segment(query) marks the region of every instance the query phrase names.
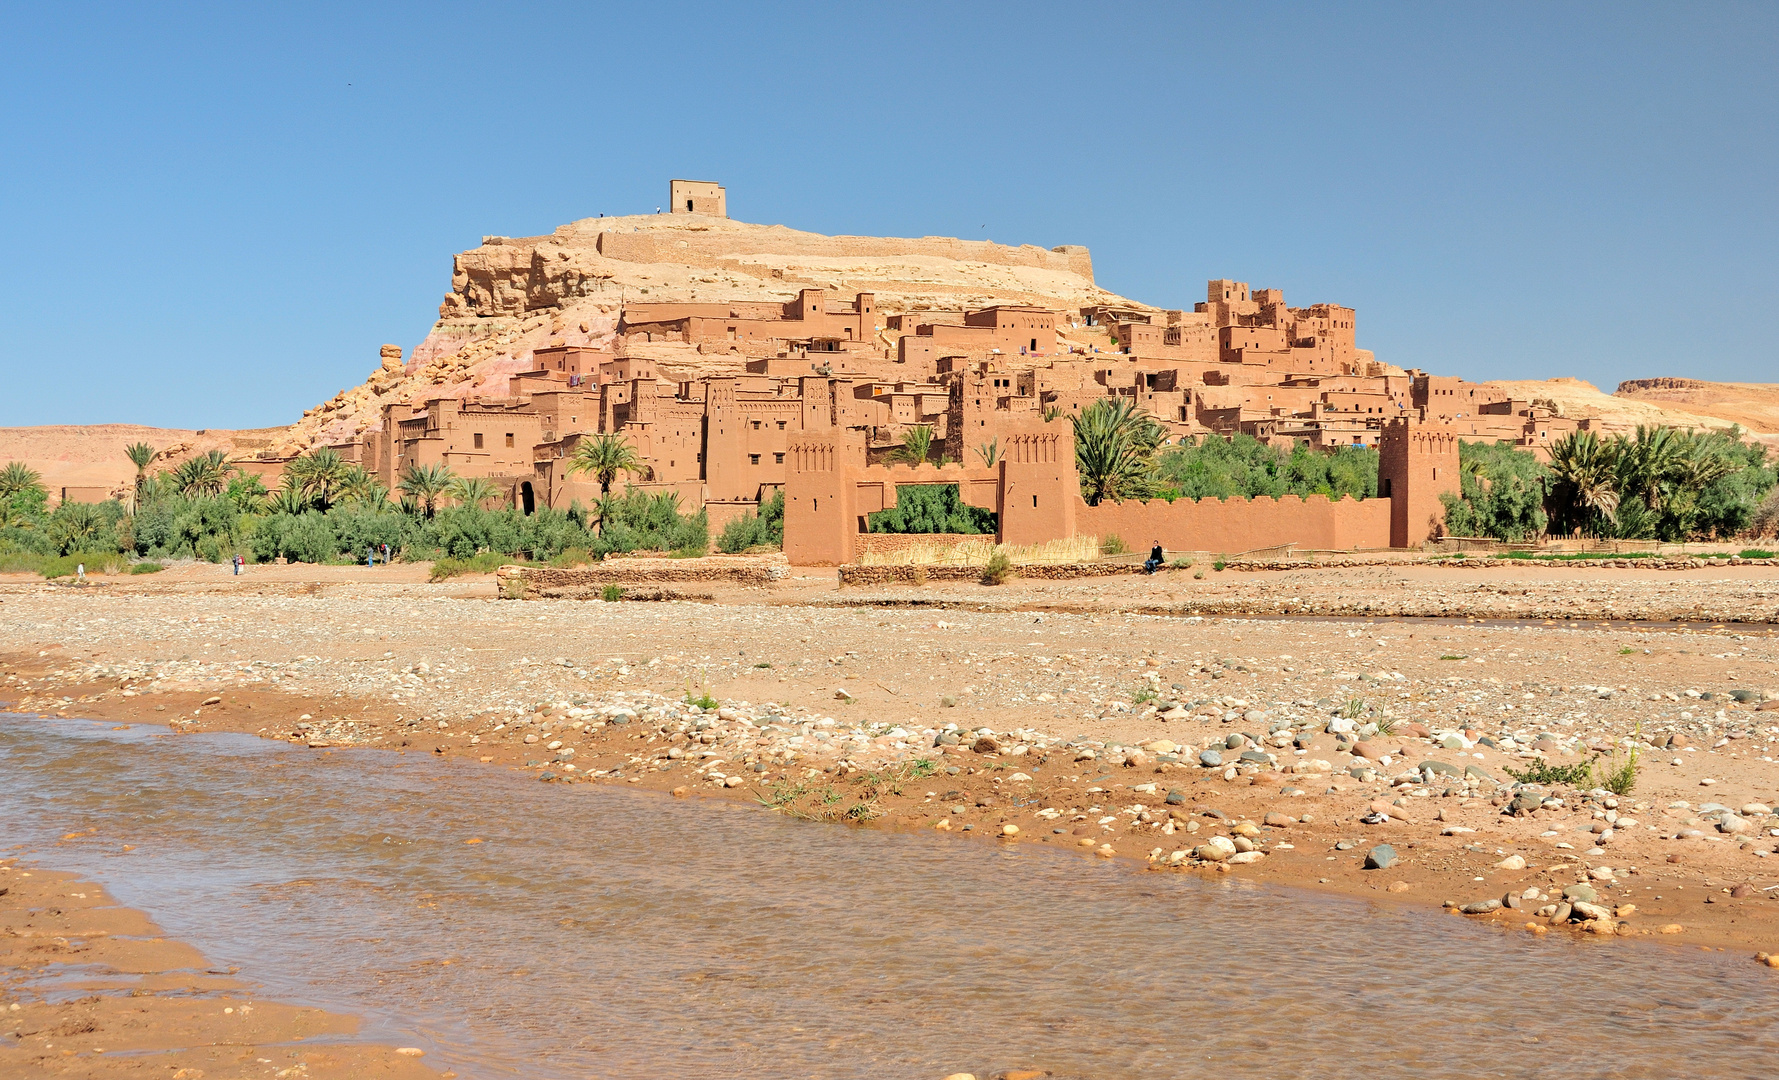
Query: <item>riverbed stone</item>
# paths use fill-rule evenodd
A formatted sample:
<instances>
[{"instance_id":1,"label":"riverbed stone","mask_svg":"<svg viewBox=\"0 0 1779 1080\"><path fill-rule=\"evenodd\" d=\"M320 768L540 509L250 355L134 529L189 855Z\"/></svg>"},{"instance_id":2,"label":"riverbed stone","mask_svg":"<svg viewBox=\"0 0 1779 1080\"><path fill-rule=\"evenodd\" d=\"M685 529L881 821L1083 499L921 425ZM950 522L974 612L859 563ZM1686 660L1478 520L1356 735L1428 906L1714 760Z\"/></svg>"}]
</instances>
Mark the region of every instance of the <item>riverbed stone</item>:
<instances>
[{"instance_id":1,"label":"riverbed stone","mask_svg":"<svg viewBox=\"0 0 1779 1080\"><path fill-rule=\"evenodd\" d=\"M1206 749L1199 754L1199 761L1202 766L1212 768L1221 766L1223 763L1223 757L1217 750L1211 749Z\"/></svg>"},{"instance_id":2,"label":"riverbed stone","mask_svg":"<svg viewBox=\"0 0 1779 1080\"><path fill-rule=\"evenodd\" d=\"M1387 869L1395 865L1399 859L1393 846L1386 844L1374 846L1367 854L1364 865L1365 869Z\"/></svg>"}]
</instances>

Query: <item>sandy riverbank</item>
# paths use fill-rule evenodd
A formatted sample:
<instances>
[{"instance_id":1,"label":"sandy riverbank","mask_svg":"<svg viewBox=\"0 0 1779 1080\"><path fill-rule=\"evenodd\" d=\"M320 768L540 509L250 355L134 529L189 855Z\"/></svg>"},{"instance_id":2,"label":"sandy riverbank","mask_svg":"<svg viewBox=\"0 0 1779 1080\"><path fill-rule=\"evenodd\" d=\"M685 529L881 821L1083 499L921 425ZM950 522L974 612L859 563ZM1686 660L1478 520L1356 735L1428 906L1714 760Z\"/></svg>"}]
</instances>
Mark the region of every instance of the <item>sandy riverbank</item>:
<instances>
[{"instance_id":1,"label":"sandy riverbank","mask_svg":"<svg viewBox=\"0 0 1779 1080\"><path fill-rule=\"evenodd\" d=\"M378 1077L401 1080L447 1077L419 1062L420 1050L352 1042L358 1023L352 1017L261 999L233 970L216 970L191 946L167 939L144 913L116 905L102 887L70 874L0 858L0 1075L66 1080L155 1076L186 1080Z\"/></svg>"},{"instance_id":2,"label":"sandy riverbank","mask_svg":"<svg viewBox=\"0 0 1779 1080\"><path fill-rule=\"evenodd\" d=\"M715 603L499 602L486 579L432 586L352 568L277 568L279 575L115 583L90 589L0 584L0 628L11 643L0 692L14 710L172 724L175 731L233 730L298 741L324 754L364 746L467 757L566 783L622 783L703 797L760 799L788 812L1011 843L1043 843L1174 867L1176 872L1230 873L1432 907L1516 898L1486 918L1547 933L1575 928L1536 914L1582 882L1613 915L1591 929L1749 951L1779 951L1779 821L1757 811L1779 801L1779 712L1761 712L1779 651L1771 626L1654 628L1618 624L1200 619L1119 611L1201 585L1185 573L1097 582L880 590L950 611L892 608L805 571L774 588L720 590ZM1756 607L1779 582L1770 567L1658 575L1536 567L1466 572L1405 567L1374 579L1247 574L1214 587L1325 589L1399 597L1432 587L1418 575L1495 598L1490 619L1557 594L1637 604L1680 581L1689 604ZM1509 770L1626 754L1634 742L1641 756L1636 788L1610 801L1552 787L1562 805L1513 804ZM1252 862L1202 864L1194 855L1216 835L1263 853ZM1342 737L1339 712L1357 699L1355 722L1386 729L1357 744ZM1385 843L1398 855L1388 870L1365 870L1365 855ZM709 693L727 712L688 709L687 694Z\"/></svg>"}]
</instances>

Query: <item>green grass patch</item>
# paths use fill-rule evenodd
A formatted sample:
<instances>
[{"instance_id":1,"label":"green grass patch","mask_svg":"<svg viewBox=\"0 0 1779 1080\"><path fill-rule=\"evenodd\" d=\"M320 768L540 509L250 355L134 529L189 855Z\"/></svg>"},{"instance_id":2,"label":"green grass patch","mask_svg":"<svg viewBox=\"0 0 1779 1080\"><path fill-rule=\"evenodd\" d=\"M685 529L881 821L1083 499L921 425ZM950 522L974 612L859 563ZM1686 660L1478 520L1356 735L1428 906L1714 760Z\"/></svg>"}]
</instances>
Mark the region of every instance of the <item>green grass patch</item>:
<instances>
[{"instance_id":1,"label":"green grass patch","mask_svg":"<svg viewBox=\"0 0 1779 1080\"><path fill-rule=\"evenodd\" d=\"M1468 659L1467 654L1444 654L1438 658L1443 661L1462 661Z\"/></svg>"},{"instance_id":2,"label":"green grass patch","mask_svg":"<svg viewBox=\"0 0 1779 1080\"><path fill-rule=\"evenodd\" d=\"M1739 558L1750 559L1771 559L1777 557L1774 551L1758 548L1743 549L1739 554Z\"/></svg>"},{"instance_id":3,"label":"green grass patch","mask_svg":"<svg viewBox=\"0 0 1779 1080\"><path fill-rule=\"evenodd\" d=\"M156 562L140 562L131 566L129 573L133 575L153 574L163 571L165 568L163 564Z\"/></svg>"},{"instance_id":4,"label":"green grass patch","mask_svg":"<svg viewBox=\"0 0 1779 1080\"><path fill-rule=\"evenodd\" d=\"M605 602L615 602L623 600L625 589L621 586L614 583L604 585L601 590L601 600Z\"/></svg>"},{"instance_id":5,"label":"green grass patch","mask_svg":"<svg viewBox=\"0 0 1779 1080\"><path fill-rule=\"evenodd\" d=\"M79 567L83 564L88 574L121 572L128 567L128 559L118 552L104 553L78 552L67 555L46 559L37 572L47 579L75 576Z\"/></svg>"},{"instance_id":6,"label":"green grass patch","mask_svg":"<svg viewBox=\"0 0 1779 1080\"><path fill-rule=\"evenodd\" d=\"M501 566L520 561L502 553L484 552L465 558L443 558L434 563L428 579L432 582L441 582L457 576L492 573Z\"/></svg>"},{"instance_id":7,"label":"green grass patch","mask_svg":"<svg viewBox=\"0 0 1779 1080\"><path fill-rule=\"evenodd\" d=\"M598 557L585 548L576 547L564 550L554 557L547 561L547 565L553 568L574 568L600 561Z\"/></svg>"},{"instance_id":8,"label":"green grass patch","mask_svg":"<svg viewBox=\"0 0 1779 1080\"><path fill-rule=\"evenodd\" d=\"M52 557L35 553L15 551L0 553L0 573L38 573Z\"/></svg>"}]
</instances>

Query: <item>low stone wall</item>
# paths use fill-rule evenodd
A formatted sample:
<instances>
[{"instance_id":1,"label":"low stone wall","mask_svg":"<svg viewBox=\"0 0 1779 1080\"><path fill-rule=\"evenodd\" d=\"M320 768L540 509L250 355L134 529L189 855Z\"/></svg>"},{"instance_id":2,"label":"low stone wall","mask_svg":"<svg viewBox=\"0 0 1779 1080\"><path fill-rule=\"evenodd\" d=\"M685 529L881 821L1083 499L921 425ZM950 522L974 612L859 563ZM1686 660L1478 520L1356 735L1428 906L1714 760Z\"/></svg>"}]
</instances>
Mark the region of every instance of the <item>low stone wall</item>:
<instances>
[{"instance_id":1,"label":"low stone wall","mask_svg":"<svg viewBox=\"0 0 1779 1080\"><path fill-rule=\"evenodd\" d=\"M978 565L910 565L864 566L848 565L838 568L839 583L843 586L869 586L893 584L917 585L932 582L978 581L983 576L984 568ZM1040 580L1056 580L1125 575L1141 572L1141 564L1097 562L1093 563L1017 565L1012 570L1015 577Z\"/></svg>"},{"instance_id":2,"label":"low stone wall","mask_svg":"<svg viewBox=\"0 0 1779 1080\"><path fill-rule=\"evenodd\" d=\"M1225 569L1244 572L1351 568L1366 566L1387 566L1420 565L1457 569L1516 567L1562 567L1582 569L1627 569L1686 570L1735 566L1779 566L1779 559L1748 559L1732 556L1719 558L1701 557L1671 558L1608 558L1565 560L1496 558L1492 557L1440 558L1421 560L1342 558L1314 560L1276 560L1256 561L1228 560Z\"/></svg>"},{"instance_id":3,"label":"low stone wall","mask_svg":"<svg viewBox=\"0 0 1779 1080\"><path fill-rule=\"evenodd\" d=\"M503 596L518 590L528 593L558 592L608 584L651 584L697 582L724 582L764 587L789 575L789 565L782 557L734 556L710 556L702 558L675 559L655 558L613 558L594 565L570 569L517 565L502 566L496 572L496 583Z\"/></svg>"}]
</instances>

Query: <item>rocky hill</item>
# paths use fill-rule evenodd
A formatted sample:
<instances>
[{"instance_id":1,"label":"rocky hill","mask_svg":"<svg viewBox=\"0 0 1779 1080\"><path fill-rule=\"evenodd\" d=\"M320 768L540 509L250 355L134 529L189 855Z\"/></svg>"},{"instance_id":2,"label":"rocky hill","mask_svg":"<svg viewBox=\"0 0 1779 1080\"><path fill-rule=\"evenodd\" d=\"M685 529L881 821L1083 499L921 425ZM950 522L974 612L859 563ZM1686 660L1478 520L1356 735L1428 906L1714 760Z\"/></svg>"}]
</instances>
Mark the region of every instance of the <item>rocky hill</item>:
<instances>
[{"instance_id":1,"label":"rocky hill","mask_svg":"<svg viewBox=\"0 0 1779 1080\"><path fill-rule=\"evenodd\" d=\"M481 246L454 257L452 282L433 330L398 369L387 362L366 381L305 414L283 443L286 450L348 439L378 422L384 401L503 393L510 374L529 369L532 350L547 345L611 346L625 300L722 302L791 300L801 288L822 288L846 298L857 292L874 292L879 310L891 314L912 310L973 308L998 303L1043 305L1061 310L1096 303L1148 308L1095 285L1090 254L1085 247L1040 248L938 237L898 238L831 236L695 213L583 219L536 238L487 237ZM677 342L632 347L649 352L669 378L739 370L737 359Z\"/></svg>"}]
</instances>

